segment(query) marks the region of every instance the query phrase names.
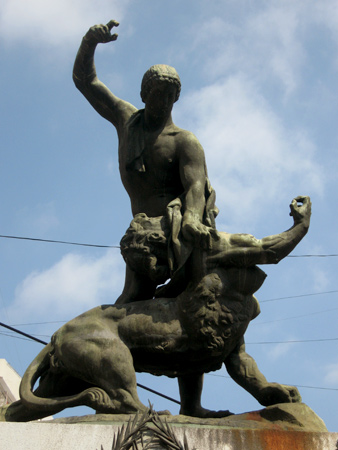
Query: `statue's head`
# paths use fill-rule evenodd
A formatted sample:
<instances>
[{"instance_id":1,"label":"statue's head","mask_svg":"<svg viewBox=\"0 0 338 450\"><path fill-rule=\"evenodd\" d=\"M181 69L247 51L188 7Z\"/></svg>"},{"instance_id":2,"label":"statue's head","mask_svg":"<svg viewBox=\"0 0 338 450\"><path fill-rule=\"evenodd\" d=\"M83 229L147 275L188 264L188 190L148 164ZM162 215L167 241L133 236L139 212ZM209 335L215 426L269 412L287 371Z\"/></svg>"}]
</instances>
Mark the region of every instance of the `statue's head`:
<instances>
[{"instance_id":1,"label":"statue's head","mask_svg":"<svg viewBox=\"0 0 338 450\"><path fill-rule=\"evenodd\" d=\"M176 88L176 96L175 103L178 99L180 94L181 84L179 76L176 70L172 67L167 65L160 64L150 67L144 75L142 80L141 89L141 97L143 102L146 103L147 97L150 91L159 83L163 83L163 82L174 85Z\"/></svg>"}]
</instances>

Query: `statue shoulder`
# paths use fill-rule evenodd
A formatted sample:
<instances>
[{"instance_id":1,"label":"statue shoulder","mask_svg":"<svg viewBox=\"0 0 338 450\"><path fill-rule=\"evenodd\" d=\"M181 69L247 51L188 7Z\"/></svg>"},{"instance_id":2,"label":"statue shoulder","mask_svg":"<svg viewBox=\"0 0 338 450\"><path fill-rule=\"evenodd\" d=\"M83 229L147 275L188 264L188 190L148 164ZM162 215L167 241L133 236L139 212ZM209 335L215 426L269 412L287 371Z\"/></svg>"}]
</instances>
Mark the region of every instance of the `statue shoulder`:
<instances>
[{"instance_id":1,"label":"statue shoulder","mask_svg":"<svg viewBox=\"0 0 338 450\"><path fill-rule=\"evenodd\" d=\"M173 126L173 130L178 137L184 141L187 141L198 142L198 140L196 136L190 131L180 128L175 125Z\"/></svg>"},{"instance_id":2,"label":"statue shoulder","mask_svg":"<svg viewBox=\"0 0 338 450\"><path fill-rule=\"evenodd\" d=\"M195 156L199 155L204 156L204 150L196 136L190 131L182 129L175 127L175 136L178 149L182 155L190 156L195 155Z\"/></svg>"}]
</instances>

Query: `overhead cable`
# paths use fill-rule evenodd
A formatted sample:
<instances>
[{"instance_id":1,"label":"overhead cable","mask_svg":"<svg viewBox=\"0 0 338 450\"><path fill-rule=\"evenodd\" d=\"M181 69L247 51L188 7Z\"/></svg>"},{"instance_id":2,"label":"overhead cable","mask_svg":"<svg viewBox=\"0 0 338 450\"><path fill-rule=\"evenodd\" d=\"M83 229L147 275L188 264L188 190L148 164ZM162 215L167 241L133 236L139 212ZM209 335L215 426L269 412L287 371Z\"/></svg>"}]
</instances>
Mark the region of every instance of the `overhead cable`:
<instances>
[{"instance_id":1,"label":"overhead cable","mask_svg":"<svg viewBox=\"0 0 338 450\"><path fill-rule=\"evenodd\" d=\"M91 244L65 241L46 239L26 237L9 235L0 235L0 238L14 239L23 240L35 241L39 242L54 243L70 245L83 246L89 247L104 248L120 248L120 246L108 245ZM337 257L338 254L308 254L304 255L290 255L286 256L295 258L302 257Z\"/></svg>"},{"instance_id":2,"label":"overhead cable","mask_svg":"<svg viewBox=\"0 0 338 450\"><path fill-rule=\"evenodd\" d=\"M319 292L315 293L311 293L298 295L292 296L282 297L264 300L259 300L259 303L262 303L275 301L287 299L305 297L309 296L322 295L327 294L338 293L338 290L333 290L331 291Z\"/></svg>"},{"instance_id":3,"label":"overhead cable","mask_svg":"<svg viewBox=\"0 0 338 450\"><path fill-rule=\"evenodd\" d=\"M314 312L300 315L294 316L271 320L262 322L263 321L252 322L254 323L250 325L258 325L267 324L289 320L302 318L310 316L318 316L318 315L323 313L330 312L338 310L338 308L330 308L332 309L328 309Z\"/></svg>"},{"instance_id":4,"label":"overhead cable","mask_svg":"<svg viewBox=\"0 0 338 450\"><path fill-rule=\"evenodd\" d=\"M247 345L269 344L280 344L299 343L317 342L336 341L338 340L338 336L337 338L329 338L319 339L299 340L279 341L274 341L254 342L246 342Z\"/></svg>"},{"instance_id":5,"label":"overhead cable","mask_svg":"<svg viewBox=\"0 0 338 450\"><path fill-rule=\"evenodd\" d=\"M71 245L82 246L90 247L103 248L120 248L120 246L104 245L81 243L65 241L53 240L36 238L24 237L5 235L0 235L0 238L16 239L21 240L37 241L39 242L54 243Z\"/></svg>"},{"instance_id":6,"label":"overhead cable","mask_svg":"<svg viewBox=\"0 0 338 450\"><path fill-rule=\"evenodd\" d=\"M299 388L316 389L321 390L338 391L338 388L317 387L314 386L298 385L293 384L295 387ZM233 379L229 376L217 374L214 374L208 373L207 376L218 377L220 378Z\"/></svg>"},{"instance_id":7,"label":"overhead cable","mask_svg":"<svg viewBox=\"0 0 338 450\"><path fill-rule=\"evenodd\" d=\"M17 333L30 339L42 344L47 345L47 342L46 342L28 334L10 326L5 324L1 322L0 321L0 326L1 326Z\"/></svg>"}]
</instances>

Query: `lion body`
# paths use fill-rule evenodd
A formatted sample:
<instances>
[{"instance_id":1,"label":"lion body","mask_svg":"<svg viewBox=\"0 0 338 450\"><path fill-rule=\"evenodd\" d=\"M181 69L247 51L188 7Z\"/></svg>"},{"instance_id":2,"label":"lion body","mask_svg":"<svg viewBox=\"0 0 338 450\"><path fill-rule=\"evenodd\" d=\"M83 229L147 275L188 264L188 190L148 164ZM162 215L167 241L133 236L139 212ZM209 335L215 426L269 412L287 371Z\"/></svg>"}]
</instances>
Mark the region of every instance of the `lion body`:
<instances>
[{"instance_id":1,"label":"lion body","mask_svg":"<svg viewBox=\"0 0 338 450\"><path fill-rule=\"evenodd\" d=\"M60 328L52 337L51 342L31 364L23 377L20 393L24 406L35 411L43 409L50 414L71 406L85 404L101 412L114 413L128 413L145 408L137 397L135 371L177 377L193 374L201 374L219 369L241 340L249 323L258 313L257 301L251 292L240 292L229 285L223 271L220 276L217 272L206 275L200 283L189 287L177 298L165 298L136 302L120 306L104 305L83 313ZM33 392L35 382L40 378L39 387ZM262 283L265 276L258 272L259 277Z\"/></svg>"}]
</instances>

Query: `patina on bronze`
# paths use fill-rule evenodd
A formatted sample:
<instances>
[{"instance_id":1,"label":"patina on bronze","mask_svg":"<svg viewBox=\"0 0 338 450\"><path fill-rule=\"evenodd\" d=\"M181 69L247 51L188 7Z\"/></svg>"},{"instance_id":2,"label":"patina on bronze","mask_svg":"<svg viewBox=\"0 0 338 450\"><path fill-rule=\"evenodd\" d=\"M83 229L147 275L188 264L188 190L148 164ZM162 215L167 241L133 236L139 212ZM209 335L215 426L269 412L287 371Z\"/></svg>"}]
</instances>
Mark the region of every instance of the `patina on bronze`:
<instances>
[{"instance_id":1,"label":"patina on bronze","mask_svg":"<svg viewBox=\"0 0 338 450\"><path fill-rule=\"evenodd\" d=\"M83 39L75 61L73 77L76 85L96 110L116 127L119 140L119 165L122 182L130 197L133 219L121 243L121 250L126 263L126 278L124 290L114 305L99 306L68 322L53 335L51 341L29 366L22 380L20 391L21 400L9 406L2 414L7 421L30 420L47 416L72 406L87 405L99 412L113 414L134 413L148 409L138 399L135 371L178 377L181 400L181 414L204 418L228 416L230 411L209 411L201 406L203 374L218 369L224 364L230 376L264 406L302 401L295 387L267 381L245 349L244 334L250 321L259 314L259 304L254 294L263 283L266 275L257 265L277 263L291 252L308 231L312 204L307 196L299 196L292 200L290 207L293 224L290 229L280 234L258 239L246 234L230 234L216 230L215 219L218 211L215 205L215 193L209 182L203 149L194 134L176 127L172 120L171 111L180 94L181 84L176 70L166 65L154 65L144 75L140 93L146 107L141 110L115 96L97 77L94 62L96 44L116 41L117 35L110 32L118 23L112 20L106 25L96 25L89 30ZM40 379L39 386L34 390L35 383Z\"/></svg>"}]
</instances>

